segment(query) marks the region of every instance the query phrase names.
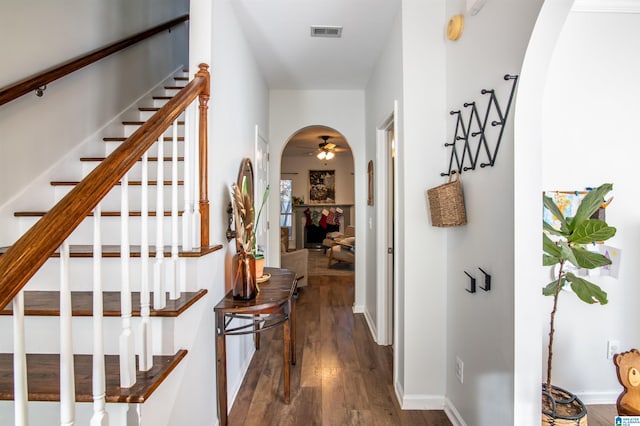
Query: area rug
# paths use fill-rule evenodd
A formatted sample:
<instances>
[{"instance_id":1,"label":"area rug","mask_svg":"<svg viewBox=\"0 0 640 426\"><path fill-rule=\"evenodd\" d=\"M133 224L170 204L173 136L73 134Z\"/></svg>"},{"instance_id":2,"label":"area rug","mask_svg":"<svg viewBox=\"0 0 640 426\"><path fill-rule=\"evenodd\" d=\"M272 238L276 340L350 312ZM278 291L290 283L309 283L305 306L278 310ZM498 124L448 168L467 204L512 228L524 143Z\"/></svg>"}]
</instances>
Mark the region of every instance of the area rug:
<instances>
[{"instance_id":1,"label":"area rug","mask_svg":"<svg viewBox=\"0 0 640 426\"><path fill-rule=\"evenodd\" d=\"M354 275L355 265L343 262L333 263L329 269L328 264L328 256L321 250L309 250L309 259L308 270L309 276L345 276Z\"/></svg>"}]
</instances>

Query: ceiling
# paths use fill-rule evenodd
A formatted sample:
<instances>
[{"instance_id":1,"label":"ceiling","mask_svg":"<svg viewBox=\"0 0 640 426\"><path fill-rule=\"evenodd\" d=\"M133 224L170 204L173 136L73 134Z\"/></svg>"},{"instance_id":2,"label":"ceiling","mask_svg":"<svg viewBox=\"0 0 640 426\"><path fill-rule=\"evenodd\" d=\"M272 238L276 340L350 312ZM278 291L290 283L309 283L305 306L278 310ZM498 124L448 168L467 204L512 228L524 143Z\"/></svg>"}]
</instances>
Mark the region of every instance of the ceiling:
<instances>
[{"instance_id":1,"label":"ceiling","mask_svg":"<svg viewBox=\"0 0 640 426\"><path fill-rule=\"evenodd\" d=\"M269 88L274 89L310 90L345 89L364 89L387 38L390 27L400 7L400 0L234 0L232 3L241 26ZM342 38L322 38L309 36L311 25L334 26L343 26Z\"/></svg>"},{"instance_id":2,"label":"ceiling","mask_svg":"<svg viewBox=\"0 0 640 426\"><path fill-rule=\"evenodd\" d=\"M345 155L352 156L351 150L343 135L330 127L320 126L310 126L302 129L292 136L282 153L282 157L299 157L314 156L318 153L319 145L324 140L319 137L324 135L329 136L328 142L336 145L335 153L336 157Z\"/></svg>"}]
</instances>

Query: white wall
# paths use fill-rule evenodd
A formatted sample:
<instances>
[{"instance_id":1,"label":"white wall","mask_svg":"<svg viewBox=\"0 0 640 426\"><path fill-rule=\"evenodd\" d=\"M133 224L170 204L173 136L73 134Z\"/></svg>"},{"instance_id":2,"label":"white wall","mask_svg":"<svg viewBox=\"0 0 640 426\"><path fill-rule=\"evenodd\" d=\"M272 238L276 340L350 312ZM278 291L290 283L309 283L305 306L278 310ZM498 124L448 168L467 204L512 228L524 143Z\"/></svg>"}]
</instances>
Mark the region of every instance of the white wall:
<instances>
[{"instance_id":1,"label":"white wall","mask_svg":"<svg viewBox=\"0 0 640 426\"><path fill-rule=\"evenodd\" d=\"M338 153L332 160L326 161L319 160L314 156L299 156L283 157L281 164L281 179L288 179L292 180L292 191L293 195L304 199L307 204L309 201L309 170L335 170L335 188L336 204L354 204L355 196L354 185L355 181L354 170L354 161L353 156L348 153Z\"/></svg>"},{"instance_id":2,"label":"white wall","mask_svg":"<svg viewBox=\"0 0 640 426\"><path fill-rule=\"evenodd\" d=\"M186 65L187 38L188 24L182 24L170 33L165 32L50 84L42 98L29 94L0 107L0 207L12 200L36 177L44 173L67 153L107 123L160 80L180 66ZM188 12L188 5L186 0L150 0L131 2L124 0L105 2L97 0L67 0L56 2L27 2L10 0L1 3L0 12L4 19L0 31L0 49L3 53L3 64L7 64L0 73L0 86L4 86L107 44L139 32Z\"/></svg>"},{"instance_id":3,"label":"white wall","mask_svg":"<svg viewBox=\"0 0 640 426\"><path fill-rule=\"evenodd\" d=\"M201 403L197 409L187 404L174 411L173 416L167 424L180 424L186 417L194 424L211 424L217 417L217 402L215 369L215 322L212 308L226 293L230 280L230 261L235 249L232 244L227 244L224 234L227 226L227 205L230 200L230 186L237 178L241 160L246 157L254 158L254 133L256 123L263 129L268 129L268 90L238 23L230 0L191 0L192 25L196 30L191 36L190 62L192 67L201 62L211 64L211 88L209 140L209 164L210 236L211 244L223 243L226 247L212 255L213 259L200 272L199 277L209 290L207 302L210 308L197 325L200 342L198 355L190 361L189 370L193 372L180 384L186 394L198 388L198 399ZM229 410L240 386L254 350L252 336L232 336L227 338L227 377Z\"/></svg>"},{"instance_id":4,"label":"white wall","mask_svg":"<svg viewBox=\"0 0 640 426\"><path fill-rule=\"evenodd\" d=\"M640 48L640 14L570 13L551 62L544 100L542 150L543 189L548 190L560 189L575 190L608 182L613 183L615 200L607 210L607 221L619 231L607 244L621 249L622 257L619 279L595 276L588 279L598 284L608 293L609 304L605 306L584 304L568 292L561 294L556 322L556 335L554 346L553 383L577 393L588 403L614 403L622 389L618 382L612 360L606 358L607 339L620 340L622 352L639 346L638 327L639 314L635 302L640 296L637 284L638 267L635 261L640 255L640 249L636 243L640 238L640 223L638 219L637 180L637 118L640 114L638 77L640 73L640 60L636 54ZM544 298L543 309L544 362L546 367L546 348L551 298ZM550 281L548 271L541 279L541 285Z\"/></svg>"},{"instance_id":5,"label":"white wall","mask_svg":"<svg viewBox=\"0 0 640 426\"><path fill-rule=\"evenodd\" d=\"M278 182L280 178L282 151L292 135L302 128L313 125L320 125L330 127L341 133L349 144L354 158L355 206L366 206L366 192L367 178L364 151L364 92L359 90L314 91L271 90L269 101L269 134L271 162L270 167L270 182ZM364 253L356 251L356 309L360 309L364 304L364 276L363 272ZM358 243L366 244L364 209L356 209L355 226ZM279 218L279 197L269 197L270 218ZM279 234L272 232L269 238L269 252L279 253Z\"/></svg>"},{"instance_id":6,"label":"white wall","mask_svg":"<svg viewBox=\"0 0 640 426\"><path fill-rule=\"evenodd\" d=\"M398 197L397 228L399 243L396 247L397 267L399 271L397 287L399 321L398 352L398 373L395 388L405 409L441 409L444 404L446 361L445 357L446 285L445 265L446 261L445 240L443 230L432 228L429 224L425 194L426 189L440 182L439 174L444 156L439 146L445 137L445 114L444 110L446 81L443 31L445 1L431 2L404 0L402 4L402 30L403 102L400 114L400 133L397 137Z\"/></svg>"},{"instance_id":7,"label":"white wall","mask_svg":"<svg viewBox=\"0 0 640 426\"><path fill-rule=\"evenodd\" d=\"M382 182L381 175L387 174L385 160L377 155L377 129L394 113L394 101L402 102L402 17L399 7L388 36L387 41L367 85L365 94L366 104L366 162L372 160L374 164L374 206L366 206L367 221L373 224L378 224L377 210L388 203L387 200L378 197L380 186ZM377 292L382 280L377 271L378 255L380 249L386 253L386 246L378 247L376 240L380 232L375 225L367 228L366 265L366 295L365 314L375 330L379 330L382 325L379 320L378 297ZM402 121L396 120L395 125L400 125Z\"/></svg>"},{"instance_id":8,"label":"white wall","mask_svg":"<svg viewBox=\"0 0 640 426\"><path fill-rule=\"evenodd\" d=\"M468 221L467 225L447 230L447 250L447 398L452 409L469 425L513 425L514 419L514 237L514 158L513 113L511 109L494 166L463 172L462 177ZM490 96L480 94L481 89L495 89L501 109L505 112L512 84L503 79L504 74L519 74L526 47L542 1L520 2L496 0L489 1L475 17L465 13L464 32L457 42L446 42L447 56L447 97L445 114L452 110L461 110L467 122L470 109L463 106L465 102L475 101L479 114L484 117ZM474 295L464 291L469 281L464 271L477 278L477 284L483 284L484 277L479 267L492 275L491 291L485 292L478 288ZM447 2L447 16L466 12L466 1ZM455 375L456 356L464 362L464 380L461 384ZM447 118L447 141L453 140L455 129L454 115ZM441 148L448 156L440 162L438 172L447 170L449 150ZM488 136L489 145L494 148L499 134L492 130ZM442 147L444 139L431 142ZM478 137L471 139L473 152Z\"/></svg>"}]
</instances>

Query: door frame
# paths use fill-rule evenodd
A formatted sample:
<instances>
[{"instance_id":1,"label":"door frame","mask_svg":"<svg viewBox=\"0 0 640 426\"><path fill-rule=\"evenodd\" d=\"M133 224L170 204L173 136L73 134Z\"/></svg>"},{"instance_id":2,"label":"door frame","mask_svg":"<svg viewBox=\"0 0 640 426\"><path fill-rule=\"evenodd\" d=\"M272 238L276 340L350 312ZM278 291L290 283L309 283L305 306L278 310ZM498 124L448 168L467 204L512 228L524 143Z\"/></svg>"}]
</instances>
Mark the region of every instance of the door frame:
<instances>
[{"instance_id":1,"label":"door frame","mask_svg":"<svg viewBox=\"0 0 640 426\"><path fill-rule=\"evenodd\" d=\"M375 178L376 222L376 277L377 310L376 317L377 332L376 340L379 345L393 345L397 348L397 297L397 285L393 284L398 282L398 268L394 266L393 271L389 271L388 258L388 248L391 247L395 255L398 244L398 235L396 231L392 242L388 239L390 221L388 204L389 170L392 160L389 145L392 141L387 136L393 132L396 145L398 140L398 130L396 125L398 118L398 102L395 100L393 110L376 129L376 157ZM398 168L394 167L394 213L398 213ZM393 275L393 280L389 283L388 276Z\"/></svg>"}]
</instances>

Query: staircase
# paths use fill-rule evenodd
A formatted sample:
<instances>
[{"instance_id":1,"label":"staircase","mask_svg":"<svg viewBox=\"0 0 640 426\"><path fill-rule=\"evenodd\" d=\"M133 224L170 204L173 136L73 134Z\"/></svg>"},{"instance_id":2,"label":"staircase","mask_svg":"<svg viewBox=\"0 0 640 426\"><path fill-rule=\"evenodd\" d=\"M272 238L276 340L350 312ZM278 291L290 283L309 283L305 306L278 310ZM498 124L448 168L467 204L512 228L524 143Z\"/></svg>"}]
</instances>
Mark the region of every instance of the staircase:
<instances>
[{"instance_id":1,"label":"staircase","mask_svg":"<svg viewBox=\"0 0 640 426\"><path fill-rule=\"evenodd\" d=\"M193 91L186 71L177 73L157 88L102 138L91 143L91 154L78 159L80 174L74 179L52 181L50 189L57 206L43 205L41 209L15 212L15 226L32 233L48 221L53 236L43 235L42 239L56 238L57 233L65 233L64 242L42 259L23 260L37 239L27 234L12 247L0 247L0 294L24 275L32 275L24 288L0 313L0 425L52 425L63 424L120 425L167 425L172 404L166 398L175 398L180 379L176 374L189 359L191 347L197 344L193 325L208 308L205 302L207 294L196 275L208 255L222 248L208 243L208 205L205 188L198 187L198 182L206 182L206 165L196 154L205 155L206 121L203 134L203 92L208 100L208 74L205 67L206 91L190 95L196 104L166 123L168 127L141 159L137 161L95 207L90 205L69 230L59 232L54 224L66 221L65 215L79 214L75 206L86 201L82 196L70 201L70 197L91 179L99 165L111 164L113 174L119 173L121 166L111 160L127 150L132 141L149 132L144 125L165 112L162 108L178 94ZM196 123L198 96L200 100L200 123L192 133L190 123ZM26 270L25 274L13 272L22 268Z\"/></svg>"}]
</instances>

